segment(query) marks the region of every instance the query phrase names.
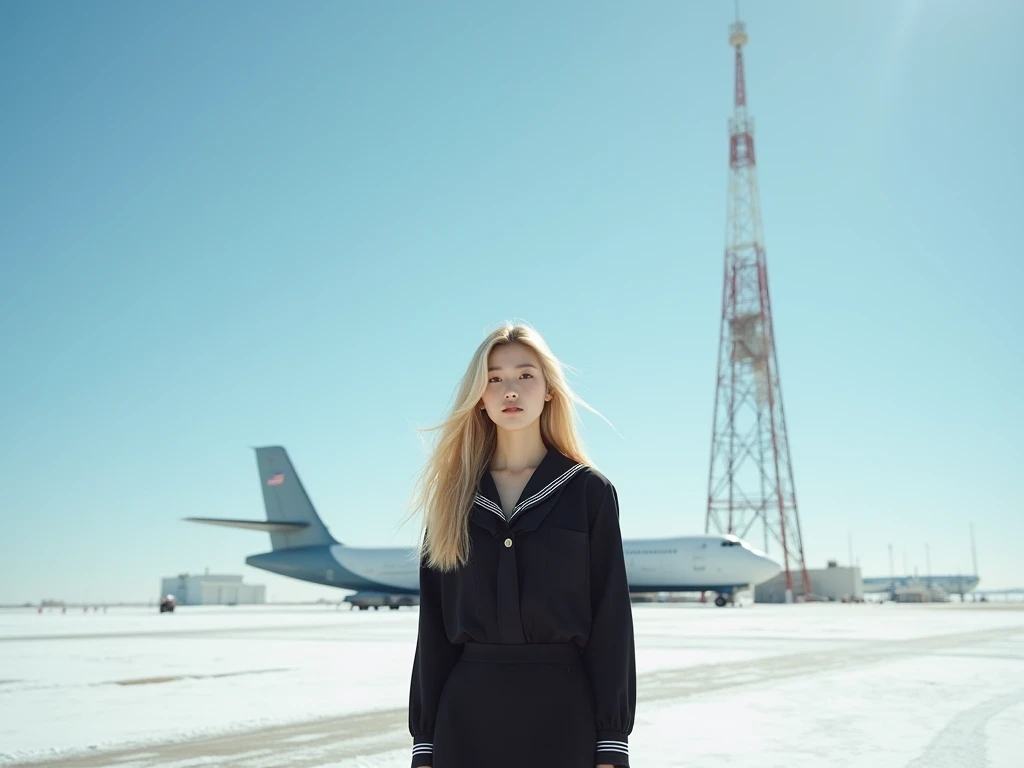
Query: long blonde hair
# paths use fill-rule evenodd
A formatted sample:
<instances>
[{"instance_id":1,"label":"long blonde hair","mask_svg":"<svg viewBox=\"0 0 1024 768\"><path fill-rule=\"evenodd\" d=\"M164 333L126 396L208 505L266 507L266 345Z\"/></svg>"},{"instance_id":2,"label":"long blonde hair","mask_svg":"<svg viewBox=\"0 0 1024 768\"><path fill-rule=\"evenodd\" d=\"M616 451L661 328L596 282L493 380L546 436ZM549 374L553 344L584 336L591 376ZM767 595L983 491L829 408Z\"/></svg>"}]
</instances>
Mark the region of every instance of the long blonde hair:
<instances>
[{"instance_id":1,"label":"long blonde hair","mask_svg":"<svg viewBox=\"0 0 1024 768\"><path fill-rule=\"evenodd\" d=\"M475 352L464 375L451 413L442 424L422 431L439 431L440 435L420 476L410 515L422 510L420 557L431 567L443 571L455 570L467 562L470 544L468 522L473 500L478 484L496 446L498 428L478 406L488 383L488 362L491 351L499 345L519 343L531 348L537 355L551 400L546 403L540 417L540 432L545 445L580 463L591 464L576 428L576 403L597 413L571 390L564 375L563 366L554 355L538 331L525 324L506 323L488 335Z\"/></svg>"}]
</instances>

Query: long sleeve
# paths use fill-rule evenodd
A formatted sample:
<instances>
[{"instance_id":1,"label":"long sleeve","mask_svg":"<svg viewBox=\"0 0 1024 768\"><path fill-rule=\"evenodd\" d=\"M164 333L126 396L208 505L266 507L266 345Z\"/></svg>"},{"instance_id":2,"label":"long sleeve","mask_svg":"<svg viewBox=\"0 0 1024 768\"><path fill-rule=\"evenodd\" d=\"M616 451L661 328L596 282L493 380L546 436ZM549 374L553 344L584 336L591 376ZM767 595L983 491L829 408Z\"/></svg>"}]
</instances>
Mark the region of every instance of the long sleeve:
<instances>
[{"instance_id":1,"label":"long sleeve","mask_svg":"<svg viewBox=\"0 0 1024 768\"><path fill-rule=\"evenodd\" d=\"M441 573L427 567L421 559L419 574L420 596L418 634L410 688L409 719L409 730L413 738L412 759L413 768L433 765L433 734L440 695L450 673L459 658L460 652L459 646L450 642L446 633L443 617Z\"/></svg>"},{"instance_id":2,"label":"long sleeve","mask_svg":"<svg viewBox=\"0 0 1024 768\"><path fill-rule=\"evenodd\" d=\"M635 650L630 598L620 529L617 494L614 487L609 483L591 524L590 539L591 633L582 656L593 686L597 739L595 763L628 766L628 737L633 728L636 700Z\"/></svg>"}]
</instances>

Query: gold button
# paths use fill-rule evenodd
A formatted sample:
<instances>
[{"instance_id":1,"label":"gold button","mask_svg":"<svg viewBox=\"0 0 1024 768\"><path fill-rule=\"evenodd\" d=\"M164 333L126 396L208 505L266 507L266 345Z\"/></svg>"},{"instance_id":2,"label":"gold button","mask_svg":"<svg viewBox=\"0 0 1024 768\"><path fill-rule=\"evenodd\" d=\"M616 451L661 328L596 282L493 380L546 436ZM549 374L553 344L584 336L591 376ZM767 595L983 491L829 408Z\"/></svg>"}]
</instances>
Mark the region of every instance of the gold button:
<instances>
[{"instance_id":1,"label":"gold button","mask_svg":"<svg viewBox=\"0 0 1024 768\"><path fill-rule=\"evenodd\" d=\"M505 547L507 548L511 547L513 542L511 538L506 538L504 542Z\"/></svg>"}]
</instances>

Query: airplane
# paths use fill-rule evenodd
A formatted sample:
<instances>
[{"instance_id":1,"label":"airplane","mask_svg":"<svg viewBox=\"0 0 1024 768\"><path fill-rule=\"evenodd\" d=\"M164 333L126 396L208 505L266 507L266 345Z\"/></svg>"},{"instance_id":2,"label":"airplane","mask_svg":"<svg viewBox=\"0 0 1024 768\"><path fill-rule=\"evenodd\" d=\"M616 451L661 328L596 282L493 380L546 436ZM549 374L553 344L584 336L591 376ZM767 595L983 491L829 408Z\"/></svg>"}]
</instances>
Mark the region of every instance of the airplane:
<instances>
[{"instance_id":1,"label":"airplane","mask_svg":"<svg viewBox=\"0 0 1024 768\"><path fill-rule=\"evenodd\" d=\"M937 587L950 594L964 594L972 591L978 586L980 579L975 575L963 575L947 576L936 576L866 577L862 579L865 593L882 593L889 592L894 588L905 588L925 585Z\"/></svg>"},{"instance_id":2,"label":"airplane","mask_svg":"<svg viewBox=\"0 0 1024 768\"><path fill-rule=\"evenodd\" d=\"M268 446L255 449L266 515L266 521L197 517L183 518L189 522L269 532L272 550L245 558L248 565L292 578L356 591L344 600L360 610L418 604L418 550L410 547L368 548L343 545L331 535L314 508L283 446ZM623 544L630 593L679 592L710 592L716 594L715 604L721 607L733 602L736 592L769 579L781 571L781 565L732 534L643 539L624 539Z\"/></svg>"}]
</instances>

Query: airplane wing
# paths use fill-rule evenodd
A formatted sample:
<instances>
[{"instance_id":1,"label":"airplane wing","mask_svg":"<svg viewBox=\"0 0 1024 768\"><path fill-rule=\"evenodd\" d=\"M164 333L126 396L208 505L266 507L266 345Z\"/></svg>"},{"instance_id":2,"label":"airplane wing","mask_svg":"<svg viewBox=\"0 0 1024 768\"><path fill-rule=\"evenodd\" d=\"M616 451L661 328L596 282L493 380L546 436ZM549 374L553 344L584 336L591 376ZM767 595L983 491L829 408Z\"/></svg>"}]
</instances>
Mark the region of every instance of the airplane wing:
<instances>
[{"instance_id":1,"label":"airplane wing","mask_svg":"<svg viewBox=\"0 0 1024 768\"><path fill-rule=\"evenodd\" d=\"M282 521L257 521L196 517L186 517L186 521L194 522L212 525L270 532L277 532L288 533L300 531L308 527L309 523Z\"/></svg>"}]
</instances>

